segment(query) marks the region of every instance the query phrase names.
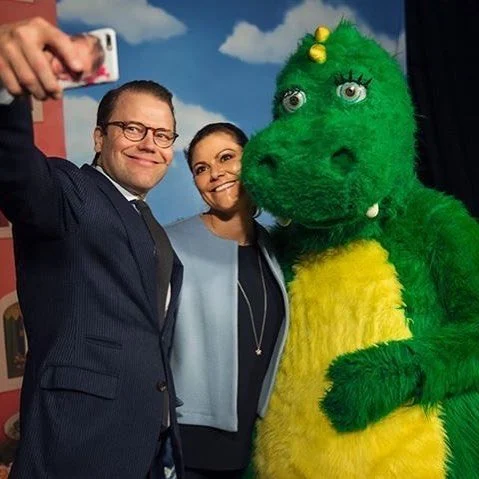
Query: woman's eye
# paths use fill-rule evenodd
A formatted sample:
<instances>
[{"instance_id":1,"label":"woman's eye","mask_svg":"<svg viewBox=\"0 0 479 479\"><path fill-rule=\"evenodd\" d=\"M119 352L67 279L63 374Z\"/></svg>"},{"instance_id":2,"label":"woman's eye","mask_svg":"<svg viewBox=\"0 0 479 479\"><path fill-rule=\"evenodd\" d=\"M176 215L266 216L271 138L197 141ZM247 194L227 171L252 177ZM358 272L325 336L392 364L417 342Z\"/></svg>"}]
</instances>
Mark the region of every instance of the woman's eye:
<instances>
[{"instance_id":1,"label":"woman's eye","mask_svg":"<svg viewBox=\"0 0 479 479\"><path fill-rule=\"evenodd\" d=\"M225 154L221 156L221 160L223 161L227 161L233 158L234 157L230 154Z\"/></svg>"},{"instance_id":2,"label":"woman's eye","mask_svg":"<svg viewBox=\"0 0 479 479\"><path fill-rule=\"evenodd\" d=\"M194 170L195 176L200 174L206 170L207 169L203 166L201 166L199 167Z\"/></svg>"},{"instance_id":3,"label":"woman's eye","mask_svg":"<svg viewBox=\"0 0 479 479\"><path fill-rule=\"evenodd\" d=\"M357 103L362 101L366 98L367 94L367 87L356 82L352 81L353 82L346 82L339 85L336 90L337 96L349 103Z\"/></svg>"},{"instance_id":4,"label":"woman's eye","mask_svg":"<svg viewBox=\"0 0 479 479\"><path fill-rule=\"evenodd\" d=\"M306 100L306 94L302 90L297 89L291 90L286 92L283 97L282 102L283 107L287 112L291 113L299 109L305 104Z\"/></svg>"}]
</instances>

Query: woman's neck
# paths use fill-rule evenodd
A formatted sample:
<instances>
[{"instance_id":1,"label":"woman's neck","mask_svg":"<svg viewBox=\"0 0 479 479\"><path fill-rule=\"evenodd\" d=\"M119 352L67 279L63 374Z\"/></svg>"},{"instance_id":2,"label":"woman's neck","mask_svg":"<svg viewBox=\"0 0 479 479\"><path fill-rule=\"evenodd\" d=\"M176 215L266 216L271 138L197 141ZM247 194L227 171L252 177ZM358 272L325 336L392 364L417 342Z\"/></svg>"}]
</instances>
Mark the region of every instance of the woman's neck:
<instances>
[{"instance_id":1,"label":"woman's neck","mask_svg":"<svg viewBox=\"0 0 479 479\"><path fill-rule=\"evenodd\" d=\"M240 245L248 245L253 243L255 239L254 219L249 211L239 211L232 214L227 214L213 210L210 210L202 215L201 218L208 229L214 234L222 238L235 241Z\"/></svg>"}]
</instances>

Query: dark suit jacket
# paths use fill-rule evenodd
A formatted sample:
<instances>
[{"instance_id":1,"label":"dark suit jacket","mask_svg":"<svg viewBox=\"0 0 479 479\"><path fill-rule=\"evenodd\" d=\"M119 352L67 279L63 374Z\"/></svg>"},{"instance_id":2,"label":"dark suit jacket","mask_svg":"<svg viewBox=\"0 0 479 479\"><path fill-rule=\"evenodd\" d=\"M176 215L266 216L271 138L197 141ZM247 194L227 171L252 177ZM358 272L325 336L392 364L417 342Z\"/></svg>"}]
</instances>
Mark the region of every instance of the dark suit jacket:
<instances>
[{"instance_id":1,"label":"dark suit jacket","mask_svg":"<svg viewBox=\"0 0 479 479\"><path fill-rule=\"evenodd\" d=\"M66 160L47 158L33 146L30 115L27 103L16 99L11 106L0 106L0 207L13 224L18 294L27 332L29 347L21 399L21 439L11 478L144 479L155 456L162 417L165 395L169 394L173 447L177 468L181 473L182 463L175 412L175 396L168 361L183 267L176 256L171 281L171 300L163 328L160 332L156 298L154 244L140 215L107 178L90 166L77 167Z\"/></svg>"}]
</instances>

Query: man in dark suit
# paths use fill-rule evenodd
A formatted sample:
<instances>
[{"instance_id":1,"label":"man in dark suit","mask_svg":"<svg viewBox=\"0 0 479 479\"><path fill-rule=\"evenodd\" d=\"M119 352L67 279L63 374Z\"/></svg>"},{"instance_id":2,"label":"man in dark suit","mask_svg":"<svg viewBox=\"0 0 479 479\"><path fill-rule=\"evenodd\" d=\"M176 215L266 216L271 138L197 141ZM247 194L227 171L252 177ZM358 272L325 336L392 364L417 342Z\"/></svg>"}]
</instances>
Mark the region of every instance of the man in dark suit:
<instances>
[{"instance_id":1,"label":"man in dark suit","mask_svg":"<svg viewBox=\"0 0 479 479\"><path fill-rule=\"evenodd\" d=\"M107 93L100 103L94 137L96 155L94 165L79 168L64 159L48 159L34 146L29 104L19 93L28 92L40 99L60 96L60 89L50 70L49 58L44 53L46 47L63 60L69 68L81 70L81 65L75 65L75 49L67 36L41 19L0 26L0 81L8 92L16 97L7 105L0 106L0 207L13 225L18 294L27 332L29 347L21 399L21 440L10 478L127 479L162 478L165 470L163 459L172 450L177 476L182 478L182 461L175 412L176 402L168 358L182 273L182 267L159 225L155 223L143 200L147 192L161 180L172 160L176 127L170 91L152 81L131 82Z\"/></svg>"}]
</instances>

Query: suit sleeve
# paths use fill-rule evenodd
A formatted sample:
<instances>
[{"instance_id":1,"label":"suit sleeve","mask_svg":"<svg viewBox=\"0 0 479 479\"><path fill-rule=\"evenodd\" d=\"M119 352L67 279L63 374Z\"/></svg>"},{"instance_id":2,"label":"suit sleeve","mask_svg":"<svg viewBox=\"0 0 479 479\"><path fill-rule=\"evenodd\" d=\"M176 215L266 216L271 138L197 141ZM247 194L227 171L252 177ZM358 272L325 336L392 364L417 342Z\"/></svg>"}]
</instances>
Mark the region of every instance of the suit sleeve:
<instances>
[{"instance_id":1,"label":"suit sleeve","mask_svg":"<svg viewBox=\"0 0 479 479\"><path fill-rule=\"evenodd\" d=\"M26 227L31 231L55 236L64 233L66 226L66 217L65 213L69 208L63 193L62 179L54 165L54 161L48 160L44 154L34 146L34 140L30 104L27 98L17 98L8 105L0 105L0 208L8 219L15 225Z\"/></svg>"}]
</instances>

